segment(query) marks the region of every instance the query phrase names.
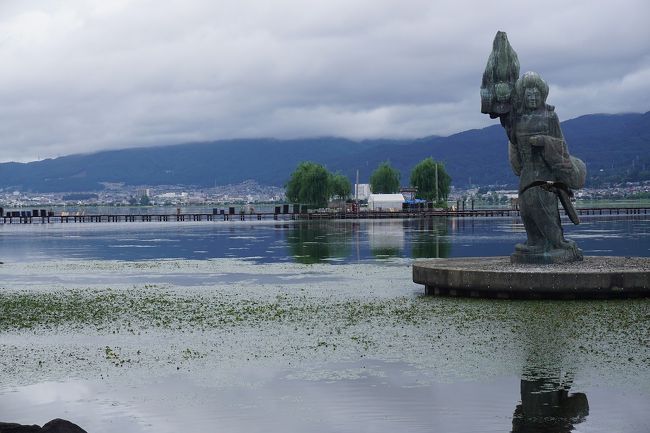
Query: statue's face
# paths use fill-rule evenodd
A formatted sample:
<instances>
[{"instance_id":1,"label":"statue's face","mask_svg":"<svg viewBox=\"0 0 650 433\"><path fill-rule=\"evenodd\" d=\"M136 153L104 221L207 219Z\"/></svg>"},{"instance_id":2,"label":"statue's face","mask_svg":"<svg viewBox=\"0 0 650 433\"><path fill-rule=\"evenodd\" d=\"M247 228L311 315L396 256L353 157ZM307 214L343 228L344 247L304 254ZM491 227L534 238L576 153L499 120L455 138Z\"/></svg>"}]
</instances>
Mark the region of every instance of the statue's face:
<instances>
[{"instance_id":1,"label":"statue's face","mask_svg":"<svg viewBox=\"0 0 650 433\"><path fill-rule=\"evenodd\" d=\"M524 98L527 109L535 109L539 108L542 102L541 92L535 87L525 88Z\"/></svg>"}]
</instances>

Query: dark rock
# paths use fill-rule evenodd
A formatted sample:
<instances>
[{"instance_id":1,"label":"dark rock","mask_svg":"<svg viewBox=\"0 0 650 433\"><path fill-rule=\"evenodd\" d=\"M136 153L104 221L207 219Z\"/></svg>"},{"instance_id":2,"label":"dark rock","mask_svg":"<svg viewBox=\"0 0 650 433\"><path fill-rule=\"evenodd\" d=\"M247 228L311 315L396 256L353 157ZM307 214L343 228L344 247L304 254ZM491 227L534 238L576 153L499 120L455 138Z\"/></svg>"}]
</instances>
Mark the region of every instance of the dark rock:
<instances>
[{"instance_id":1,"label":"dark rock","mask_svg":"<svg viewBox=\"0 0 650 433\"><path fill-rule=\"evenodd\" d=\"M38 433L41 431L41 427L37 425L23 425L15 423L10 423L0 422L0 433Z\"/></svg>"},{"instance_id":2,"label":"dark rock","mask_svg":"<svg viewBox=\"0 0 650 433\"><path fill-rule=\"evenodd\" d=\"M86 431L77 425L69 421L57 418L57 419L52 420L45 424L40 431L40 433L87 433Z\"/></svg>"}]
</instances>

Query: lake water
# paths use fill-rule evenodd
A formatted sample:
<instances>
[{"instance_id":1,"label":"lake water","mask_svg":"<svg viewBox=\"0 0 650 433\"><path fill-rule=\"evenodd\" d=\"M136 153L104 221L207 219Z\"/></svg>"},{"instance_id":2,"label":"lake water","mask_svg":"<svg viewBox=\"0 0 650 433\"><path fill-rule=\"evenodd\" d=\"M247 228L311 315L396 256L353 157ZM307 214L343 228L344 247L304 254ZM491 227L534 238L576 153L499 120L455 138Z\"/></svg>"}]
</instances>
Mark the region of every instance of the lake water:
<instances>
[{"instance_id":1,"label":"lake water","mask_svg":"<svg viewBox=\"0 0 650 433\"><path fill-rule=\"evenodd\" d=\"M0 256L6 261L35 261L65 258L90 259L144 260L169 258L202 259L228 257L250 259L260 263L295 261L300 263L331 262L347 263L393 257L416 258L510 255L515 243L525 240L525 231L518 218L439 218L424 220L379 220L304 222L192 222L135 223L0 225ZM575 240L587 255L650 256L650 216L622 217L583 217L580 225L565 224L566 237Z\"/></svg>"},{"instance_id":2,"label":"lake water","mask_svg":"<svg viewBox=\"0 0 650 433\"><path fill-rule=\"evenodd\" d=\"M511 254L513 245L526 237L516 218L451 219L305 222L123 223L0 226L0 397L0 421L42 424L56 416L72 420L91 432L432 432L650 432L650 300L580 301L504 301L427 297L411 279L411 260L423 257L491 256ZM584 217L581 226L565 225L566 237L576 240L587 255L650 256L650 217Z\"/></svg>"}]
</instances>

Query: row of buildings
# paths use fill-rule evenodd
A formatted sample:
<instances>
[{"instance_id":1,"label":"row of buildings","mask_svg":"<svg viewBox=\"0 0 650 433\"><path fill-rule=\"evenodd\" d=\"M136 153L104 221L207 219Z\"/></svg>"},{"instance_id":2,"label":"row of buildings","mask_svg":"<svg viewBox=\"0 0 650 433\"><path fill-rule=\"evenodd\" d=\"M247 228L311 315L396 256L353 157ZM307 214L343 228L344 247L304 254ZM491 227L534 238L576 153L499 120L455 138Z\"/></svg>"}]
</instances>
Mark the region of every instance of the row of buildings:
<instances>
[{"instance_id":1,"label":"row of buildings","mask_svg":"<svg viewBox=\"0 0 650 433\"><path fill-rule=\"evenodd\" d=\"M159 206L204 206L231 204L280 203L285 201L284 188L260 185L254 181L246 181L238 184L218 186L211 188L196 188L171 185L167 186L135 187L118 184L106 184L104 190L96 192L74 192L40 193L0 190L0 206L6 208L30 208L36 206L138 206L142 205ZM479 204L483 206L507 206L517 199L517 190L498 187L479 187L460 189L452 187L448 200L449 206L458 206L465 203ZM650 181L631 182L606 188L585 188L575 192L577 200L612 200L646 198L650 199ZM356 184L353 189L352 200L368 205L368 209L401 209L404 202L415 202L413 190L405 189L402 194L388 195L371 194L370 184Z\"/></svg>"}]
</instances>

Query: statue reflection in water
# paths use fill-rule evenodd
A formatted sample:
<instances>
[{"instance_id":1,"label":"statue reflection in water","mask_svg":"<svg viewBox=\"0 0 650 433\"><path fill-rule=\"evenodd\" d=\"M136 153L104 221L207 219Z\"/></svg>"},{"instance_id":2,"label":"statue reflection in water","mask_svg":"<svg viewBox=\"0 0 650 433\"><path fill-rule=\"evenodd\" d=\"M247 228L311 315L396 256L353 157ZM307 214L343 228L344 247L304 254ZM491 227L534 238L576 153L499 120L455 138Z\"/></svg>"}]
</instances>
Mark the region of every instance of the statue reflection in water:
<instances>
[{"instance_id":1,"label":"statue reflection in water","mask_svg":"<svg viewBox=\"0 0 650 433\"><path fill-rule=\"evenodd\" d=\"M567 374L562 378L543 378L527 379L521 378L521 404L517 405L514 412L512 433L561 433L573 431L575 425L584 421L589 412L588 400L584 393L569 393L572 382L572 376Z\"/></svg>"},{"instance_id":2,"label":"statue reflection in water","mask_svg":"<svg viewBox=\"0 0 650 433\"><path fill-rule=\"evenodd\" d=\"M571 354L571 348L577 344L576 335L570 330L578 328L578 324L566 315L566 310L557 306L547 309L534 302L521 304L518 308L525 309L523 316L528 318L527 326L520 328L518 336L525 345L526 361L520 384L521 401L514 410L512 433L567 433L574 430L574 426L584 421L590 412L587 397L584 393L570 393L574 379L574 372L578 367L577 361ZM557 326L560 322L565 326Z\"/></svg>"}]
</instances>

